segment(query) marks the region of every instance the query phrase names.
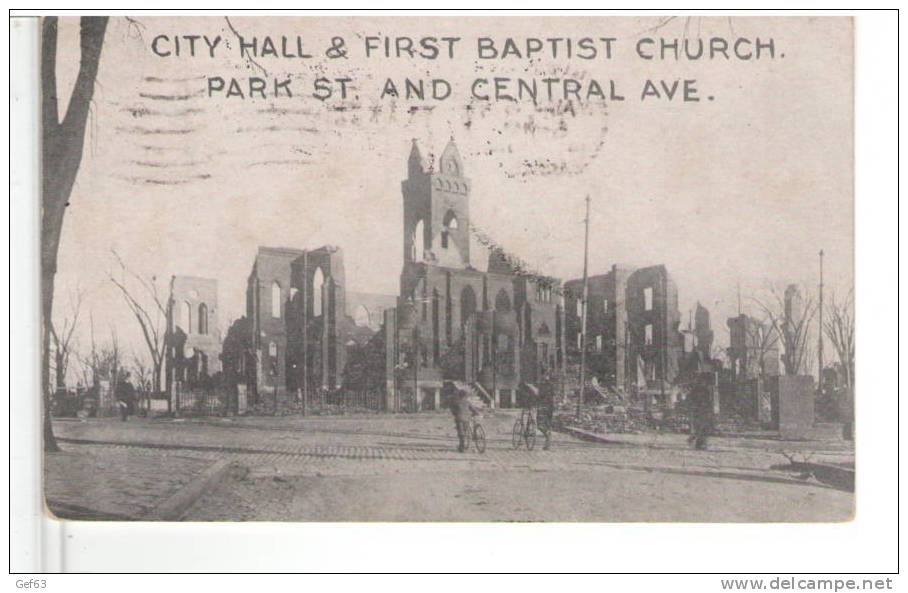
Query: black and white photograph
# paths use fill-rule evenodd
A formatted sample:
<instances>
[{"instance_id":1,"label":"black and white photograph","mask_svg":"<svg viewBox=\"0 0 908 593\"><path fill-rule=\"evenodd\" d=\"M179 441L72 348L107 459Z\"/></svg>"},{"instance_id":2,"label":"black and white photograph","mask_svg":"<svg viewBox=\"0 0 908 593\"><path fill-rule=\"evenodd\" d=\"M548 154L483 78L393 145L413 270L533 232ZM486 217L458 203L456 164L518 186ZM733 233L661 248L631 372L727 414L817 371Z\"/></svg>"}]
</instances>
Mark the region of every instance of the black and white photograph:
<instances>
[{"instance_id":1,"label":"black and white photograph","mask_svg":"<svg viewBox=\"0 0 908 593\"><path fill-rule=\"evenodd\" d=\"M42 268L45 488L46 506L57 518L100 521L835 522L853 518L855 481L853 260L852 21L847 18L482 18L46 18L41 25L43 159Z\"/></svg>"},{"instance_id":2,"label":"black and white photograph","mask_svg":"<svg viewBox=\"0 0 908 593\"><path fill-rule=\"evenodd\" d=\"M605 588L619 590L893 590L898 572L899 413L897 12L888 10L436 9L63 10L10 13L10 571L17 589L57 589L59 572L112 575L79 583L75 591L130 587L308 589L385 586L370 579L341 584L332 575L400 575L394 590ZM436 575L490 575L479 580L431 578Z\"/></svg>"}]
</instances>

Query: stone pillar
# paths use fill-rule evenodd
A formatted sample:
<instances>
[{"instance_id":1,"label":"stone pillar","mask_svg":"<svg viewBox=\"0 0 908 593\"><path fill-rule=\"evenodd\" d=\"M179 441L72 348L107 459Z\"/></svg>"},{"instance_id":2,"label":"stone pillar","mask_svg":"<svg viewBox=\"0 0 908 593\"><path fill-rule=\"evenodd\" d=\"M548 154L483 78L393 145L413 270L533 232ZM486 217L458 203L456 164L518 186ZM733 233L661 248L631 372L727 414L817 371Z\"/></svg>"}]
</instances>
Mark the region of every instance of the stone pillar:
<instances>
[{"instance_id":1,"label":"stone pillar","mask_svg":"<svg viewBox=\"0 0 908 593\"><path fill-rule=\"evenodd\" d=\"M386 386L385 393L385 411L392 412L398 411L395 404L397 398L395 374L397 339L396 320L396 310L392 309L387 309L384 313L385 345L386 350L385 355L385 382Z\"/></svg>"}]
</instances>

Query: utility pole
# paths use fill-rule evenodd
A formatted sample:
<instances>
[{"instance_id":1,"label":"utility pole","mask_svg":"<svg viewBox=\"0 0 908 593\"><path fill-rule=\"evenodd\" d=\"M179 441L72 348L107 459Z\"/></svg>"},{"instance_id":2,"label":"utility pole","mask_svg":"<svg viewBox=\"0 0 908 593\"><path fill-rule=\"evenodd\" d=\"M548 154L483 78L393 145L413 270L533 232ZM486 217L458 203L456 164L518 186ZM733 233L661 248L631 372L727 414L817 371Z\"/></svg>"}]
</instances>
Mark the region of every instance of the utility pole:
<instances>
[{"instance_id":1,"label":"utility pole","mask_svg":"<svg viewBox=\"0 0 908 593\"><path fill-rule=\"evenodd\" d=\"M819 271L820 275L819 286L819 321L818 344L818 386L820 391L822 391L822 375L824 362L823 339L823 291L824 287L823 276L823 264L824 252L821 248L819 252Z\"/></svg>"},{"instance_id":2,"label":"utility pole","mask_svg":"<svg viewBox=\"0 0 908 593\"><path fill-rule=\"evenodd\" d=\"M306 416L308 411L308 387L309 383L308 378L308 297L309 293L308 266L308 250L303 253L304 262L303 269L304 270L302 286L303 290L302 299L302 374L302 405L301 412L303 416Z\"/></svg>"},{"instance_id":3,"label":"utility pole","mask_svg":"<svg viewBox=\"0 0 908 593\"><path fill-rule=\"evenodd\" d=\"M581 410L583 401L586 369L587 329L588 274L588 251L590 208L590 198L587 194L585 201L586 205L585 228L584 254L583 277L583 283L581 307L582 318L581 319L581 361L579 375L579 395L577 403L577 420L580 421Z\"/></svg>"},{"instance_id":4,"label":"utility pole","mask_svg":"<svg viewBox=\"0 0 908 593\"><path fill-rule=\"evenodd\" d=\"M660 392L662 401L662 405L668 407L666 403L666 381L668 373L668 348L669 344L668 335L668 304L667 281L667 271L662 276L662 302L661 306L662 312L662 332L660 349L661 351L661 365Z\"/></svg>"},{"instance_id":5,"label":"utility pole","mask_svg":"<svg viewBox=\"0 0 908 593\"><path fill-rule=\"evenodd\" d=\"M418 412L420 408L418 380L418 368L420 363L419 342L419 327L417 324L413 330L413 368L414 390L414 411Z\"/></svg>"},{"instance_id":6,"label":"utility pole","mask_svg":"<svg viewBox=\"0 0 908 593\"><path fill-rule=\"evenodd\" d=\"M491 351L490 356L492 367L492 392L491 396L492 400L492 408L496 407L497 389L498 340L498 336L496 330L496 311L493 309L491 313L492 321Z\"/></svg>"}]
</instances>

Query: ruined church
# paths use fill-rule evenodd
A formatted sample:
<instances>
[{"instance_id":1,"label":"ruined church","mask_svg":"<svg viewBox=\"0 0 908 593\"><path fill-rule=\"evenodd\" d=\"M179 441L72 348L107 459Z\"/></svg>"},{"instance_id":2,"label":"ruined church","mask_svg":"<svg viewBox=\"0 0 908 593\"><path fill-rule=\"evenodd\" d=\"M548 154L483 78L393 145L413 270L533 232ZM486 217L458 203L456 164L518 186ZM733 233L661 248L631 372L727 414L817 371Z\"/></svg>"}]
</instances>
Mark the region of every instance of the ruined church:
<instances>
[{"instance_id":1,"label":"ruined church","mask_svg":"<svg viewBox=\"0 0 908 593\"><path fill-rule=\"evenodd\" d=\"M384 325L386 410L438 408L442 403L441 390L444 380L456 380L470 385L489 405L505 407L516 406L520 384L553 383L560 375L564 360L563 320L560 280L522 272L497 248L490 250L487 272L471 266L471 236L470 203L472 185L453 139L446 146L437 165L423 158L415 139L409 156L406 179L402 182L403 210L403 262L397 306L384 312Z\"/></svg>"}]
</instances>

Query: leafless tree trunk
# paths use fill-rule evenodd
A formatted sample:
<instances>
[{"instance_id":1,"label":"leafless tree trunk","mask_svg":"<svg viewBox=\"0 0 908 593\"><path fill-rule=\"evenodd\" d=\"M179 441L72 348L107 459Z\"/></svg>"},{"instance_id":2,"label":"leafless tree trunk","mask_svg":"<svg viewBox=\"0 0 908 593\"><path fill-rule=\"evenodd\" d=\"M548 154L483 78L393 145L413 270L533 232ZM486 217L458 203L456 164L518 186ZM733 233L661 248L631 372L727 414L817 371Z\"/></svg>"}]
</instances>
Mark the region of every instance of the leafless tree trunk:
<instances>
[{"instance_id":1,"label":"leafless tree trunk","mask_svg":"<svg viewBox=\"0 0 908 593\"><path fill-rule=\"evenodd\" d=\"M149 279L144 278L129 269L117 252L112 251L120 270L120 279L113 273L109 273L108 278L119 290L140 327L152 364L152 390L156 393L161 391L161 377L166 349L166 337L167 297L162 294L157 285L157 279L153 276ZM141 291L135 291L129 287L129 278L139 285Z\"/></svg>"},{"instance_id":2,"label":"leafless tree trunk","mask_svg":"<svg viewBox=\"0 0 908 593\"><path fill-rule=\"evenodd\" d=\"M817 307L812 297L801 291L796 292L800 301L798 307L787 307L783 292L778 290L774 287L770 287L770 297L766 302L754 299L769 320L773 331L777 333L783 349L781 358L786 375L797 375L806 372L806 363L809 359L811 351L810 331ZM795 287L791 284L787 290Z\"/></svg>"},{"instance_id":3,"label":"leafless tree trunk","mask_svg":"<svg viewBox=\"0 0 908 593\"><path fill-rule=\"evenodd\" d=\"M77 326L83 297L83 293L77 290L71 298L71 315L63 319L58 332L53 322L50 326L50 332L54 350L54 364L55 386L56 390L65 388L67 372L74 345L73 340L74 333Z\"/></svg>"},{"instance_id":4,"label":"leafless tree trunk","mask_svg":"<svg viewBox=\"0 0 908 593\"><path fill-rule=\"evenodd\" d=\"M110 344L109 349L105 351L105 357L107 361L108 371L111 393L115 401L118 390L118 386L120 375L120 352L118 336L114 327L110 327Z\"/></svg>"},{"instance_id":5,"label":"leafless tree trunk","mask_svg":"<svg viewBox=\"0 0 908 593\"><path fill-rule=\"evenodd\" d=\"M66 113L61 122L58 112L56 69L58 21L56 17L45 17L42 26L41 82L42 86L42 240L41 259L42 315L42 375L44 402L44 451L59 451L53 432L50 413L51 394L50 383L50 350L54 287L58 250L65 212L82 157L86 125L94 88L103 41L108 21L108 17L82 17L80 21L80 66Z\"/></svg>"},{"instance_id":6,"label":"leafless tree trunk","mask_svg":"<svg viewBox=\"0 0 908 593\"><path fill-rule=\"evenodd\" d=\"M153 370L149 365L146 358L134 352L132 356L132 368L136 381L136 387L147 412L151 410L151 392L153 384Z\"/></svg>"},{"instance_id":7,"label":"leafless tree trunk","mask_svg":"<svg viewBox=\"0 0 908 593\"><path fill-rule=\"evenodd\" d=\"M775 330L771 321L762 319L750 318L751 323L745 323L746 341L746 345L749 350L752 345L754 354L757 358L760 376L765 377L767 372L766 367L766 356L770 350L776 347L779 341L779 335Z\"/></svg>"},{"instance_id":8,"label":"leafless tree trunk","mask_svg":"<svg viewBox=\"0 0 908 593\"><path fill-rule=\"evenodd\" d=\"M823 331L833 345L845 376L845 385L850 391L854 385L855 363L855 350L853 304L853 293L850 291L844 303L836 303L834 296L831 301L828 312L828 318L824 323Z\"/></svg>"}]
</instances>

